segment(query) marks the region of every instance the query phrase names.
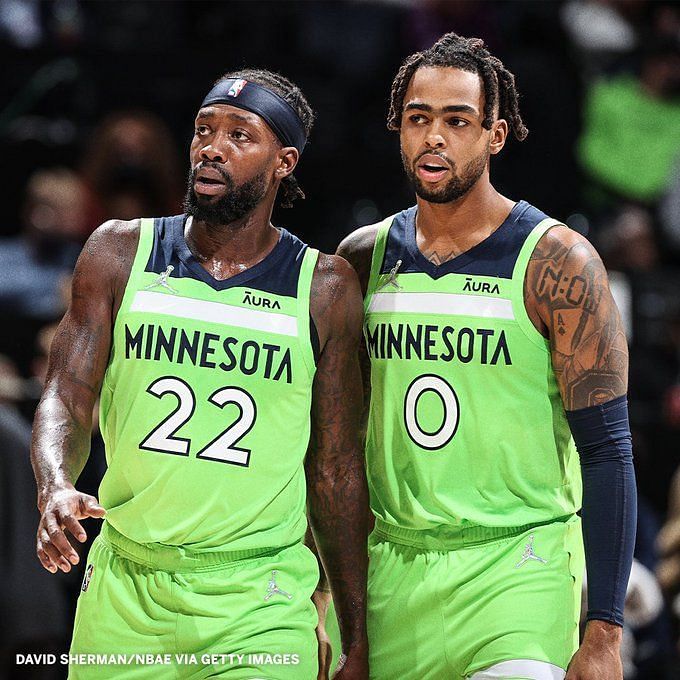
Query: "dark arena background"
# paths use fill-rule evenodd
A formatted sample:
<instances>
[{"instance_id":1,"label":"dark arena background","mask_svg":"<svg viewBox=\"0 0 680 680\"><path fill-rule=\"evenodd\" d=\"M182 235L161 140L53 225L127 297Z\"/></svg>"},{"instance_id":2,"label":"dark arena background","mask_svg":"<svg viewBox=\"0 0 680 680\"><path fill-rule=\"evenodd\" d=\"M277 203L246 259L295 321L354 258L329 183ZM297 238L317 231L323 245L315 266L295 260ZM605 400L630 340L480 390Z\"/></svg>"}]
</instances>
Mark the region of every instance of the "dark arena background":
<instances>
[{"instance_id":1,"label":"dark arena background","mask_svg":"<svg viewBox=\"0 0 680 680\"><path fill-rule=\"evenodd\" d=\"M481 37L517 77L522 114L531 134L523 144L510 139L500 157L492 157L492 182L507 197L527 200L585 235L598 247L608 269L630 342L630 409L640 501L636 560L629 588L623 649L626 680L679 679L680 579L680 4L637 0L598 0L478 2L408 0L339 2L205 2L42 0L0 0L0 146L3 210L0 235L0 678L65 678L62 664L15 664L29 653L58 654L67 651L84 562L68 574L48 574L35 556L36 491L29 460L31 419L40 395L51 337L68 301L70 272L84 240L103 220L181 213L194 113L214 80L224 72L248 65L279 71L300 85L318 116L314 130L296 173L307 199L275 214L274 222L329 253L355 227L374 222L415 202L401 167L397 136L385 127L391 81L405 55L430 45L445 31ZM90 459L78 486L95 495L104 467L102 438L94 434ZM91 541L99 522L86 523Z\"/></svg>"}]
</instances>

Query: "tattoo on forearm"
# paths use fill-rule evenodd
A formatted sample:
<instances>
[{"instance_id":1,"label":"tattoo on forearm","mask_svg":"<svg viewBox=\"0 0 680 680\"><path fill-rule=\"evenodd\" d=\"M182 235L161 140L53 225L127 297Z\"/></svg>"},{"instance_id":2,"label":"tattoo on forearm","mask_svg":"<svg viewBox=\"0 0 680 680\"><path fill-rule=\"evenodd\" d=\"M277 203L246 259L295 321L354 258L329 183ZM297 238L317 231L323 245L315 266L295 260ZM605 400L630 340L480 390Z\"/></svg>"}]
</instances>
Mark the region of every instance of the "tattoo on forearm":
<instances>
[{"instance_id":1,"label":"tattoo on forearm","mask_svg":"<svg viewBox=\"0 0 680 680\"><path fill-rule=\"evenodd\" d=\"M554 371L558 379L566 410L573 410L606 402L627 391L627 346L619 315L608 287L606 272L599 258L589 246L581 242L568 246L549 235L539 242L529 263L524 292L537 300L549 329Z\"/></svg>"}]
</instances>

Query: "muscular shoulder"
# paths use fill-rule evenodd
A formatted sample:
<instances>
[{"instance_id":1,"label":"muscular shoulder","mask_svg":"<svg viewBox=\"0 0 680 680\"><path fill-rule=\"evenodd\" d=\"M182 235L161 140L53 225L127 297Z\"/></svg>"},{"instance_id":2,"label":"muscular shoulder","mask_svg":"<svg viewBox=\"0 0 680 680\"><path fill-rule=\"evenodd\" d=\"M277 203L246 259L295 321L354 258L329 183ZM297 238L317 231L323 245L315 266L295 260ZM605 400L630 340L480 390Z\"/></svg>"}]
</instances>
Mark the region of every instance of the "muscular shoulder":
<instances>
[{"instance_id":1,"label":"muscular shoulder","mask_svg":"<svg viewBox=\"0 0 680 680\"><path fill-rule=\"evenodd\" d=\"M370 274L372 255L376 240L379 224L375 224L362 227L349 234L340 244L336 253L346 259L354 268L359 278L361 286L362 293L365 293L367 287Z\"/></svg>"},{"instance_id":2,"label":"muscular shoulder","mask_svg":"<svg viewBox=\"0 0 680 680\"><path fill-rule=\"evenodd\" d=\"M315 268L312 284L313 290L316 286L319 293L321 289L332 291L336 293L355 278L355 273L350 263L343 256L320 253Z\"/></svg>"},{"instance_id":3,"label":"muscular shoulder","mask_svg":"<svg viewBox=\"0 0 680 680\"><path fill-rule=\"evenodd\" d=\"M139 240L141 219L127 221L119 220L109 220L98 227L88 239L79 258L74 275L74 294L83 289L88 290L105 287L111 293L115 303L119 303L122 293L130 273Z\"/></svg>"},{"instance_id":4,"label":"muscular shoulder","mask_svg":"<svg viewBox=\"0 0 680 680\"><path fill-rule=\"evenodd\" d=\"M311 289L311 303L313 316L315 311L321 316L325 315L335 305L346 299L354 297L358 292L357 274L347 260L337 255L329 255L320 253L314 272Z\"/></svg>"},{"instance_id":5,"label":"muscular shoulder","mask_svg":"<svg viewBox=\"0 0 680 680\"><path fill-rule=\"evenodd\" d=\"M356 273L353 268L343 257L321 253L317 261L312 281L310 297L310 310L319 334L321 348L333 333L361 327L363 312L362 298Z\"/></svg>"},{"instance_id":6,"label":"muscular shoulder","mask_svg":"<svg viewBox=\"0 0 680 680\"><path fill-rule=\"evenodd\" d=\"M105 222L94 231L86 243L84 250L88 257L100 259L104 265L109 259L133 259L139 239L141 220L137 219L129 221L117 220L110 220Z\"/></svg>"},{"instance_id":7,"label":"muscular shoulder","mask_svg":"<svg viewBox=\"0 0 680 680\"><path fill-rule=\"evenodd\" d=\"M547 259L562 260L568 256L571 262L585 264L591 261L601 262L598 254L588 240L577 232L562 224L549 229L539 241L530 259L530 263Z\"/></svg>"},{"instance_id":8,"label":"muscular shoulder","mask_svg":"<svg viewBox=\"0 0 680 680\"><path fill-rule=\"evenodd\" d=\"M539 241L529 261L525 281L525 300L529 309L533 306L543 316L556 308L567 307L591 306L597 304L604 290L608 290L607 274L599 255L587 239L564 225L557 225L548 231Z\"/></svg>"}]
</instances>

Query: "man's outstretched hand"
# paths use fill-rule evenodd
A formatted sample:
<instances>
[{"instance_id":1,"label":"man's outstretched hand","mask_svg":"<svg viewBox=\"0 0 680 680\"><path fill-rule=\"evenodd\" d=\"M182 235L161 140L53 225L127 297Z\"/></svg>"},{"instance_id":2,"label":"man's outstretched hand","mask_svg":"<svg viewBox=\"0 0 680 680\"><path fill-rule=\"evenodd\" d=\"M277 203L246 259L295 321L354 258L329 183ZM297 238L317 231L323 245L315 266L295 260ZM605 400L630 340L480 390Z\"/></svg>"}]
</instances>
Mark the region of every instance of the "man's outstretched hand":
<instances>
[{"instance_id":1,"label":"man's outstretched hand","mask_svg":"<svg viewBox=\"0 0 680 680\"><path fill-rule=\"evenodd\" d=\"M79 520L89 517L103 518L106 511L93 496L79 492L73 487L63 488L48 495L39 505L41 516L37 532L36 551L42 566L53 574L60 568L63 572L70 572L71 566L79 563L79 557L66 535L65 529L81 543L88 537Z\"/></svg>"}]
</instances>

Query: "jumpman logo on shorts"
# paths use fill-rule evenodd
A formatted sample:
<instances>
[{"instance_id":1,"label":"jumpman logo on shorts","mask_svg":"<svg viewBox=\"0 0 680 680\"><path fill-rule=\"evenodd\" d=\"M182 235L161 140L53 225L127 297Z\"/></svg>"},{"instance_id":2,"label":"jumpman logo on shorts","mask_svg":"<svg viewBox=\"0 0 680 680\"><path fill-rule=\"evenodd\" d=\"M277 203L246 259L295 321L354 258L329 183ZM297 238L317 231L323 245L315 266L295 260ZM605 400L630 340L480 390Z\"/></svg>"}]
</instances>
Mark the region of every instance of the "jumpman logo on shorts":
<instances>
[{"instance_id":1,"label":"jumpman logo on shorts","mask_svg":"<svg viewBox=\"0 0 680 680\"><path fill-rule=\"evenodd\" d=\"M515 565L515 568L518 568L522 566L527 562L531 560L537 561L547 565L547 560L544 559L538 556L534 553L533 542L534 544L534 536L533 534L529 536L529 543L526 544L521 560Z\"/></svg>"},{"instance_id":2,"label":"jumpman logo on shorts","mask_svg":"<svg viewBox=\"0 0 680 680\"><path fill-rule=\"evenodd\" d=\"M401 259L396 262L395 266L391 269L387 277L387 280L382 283L376 288L376 292L390 285L394 287L399 290L403 287L397 283L397 275L398 271L402 264L402 260Z\"/></svg>"},{"instance_id":3,"label":"jumpman logo on shorts","mask_svg":"<svg viewBox=\"0 0 680 680\"><path fill-rule=\"evenodd\" d=\"M168 290L173 293L178 293L168 282L169 275L174 271L174 265L168 265L166 271L160 274L155 281L144 288L144 290L149 290L160 286Z\"/></svg>"},{"instance_id":4,"label":"jumpman logo on shorts","mask_svg":"<svg viewBox=\"0 0 680 680\"><path fill-rule=\"evenodd\" d=\"M292 595L285 591L279 588L276 583L276 578L277 570L273 570L269 581L267 587L267 592L264 598L266 602L276 594L282 595L288 599L292 599Z\"/></svg>"}]
</instances>

